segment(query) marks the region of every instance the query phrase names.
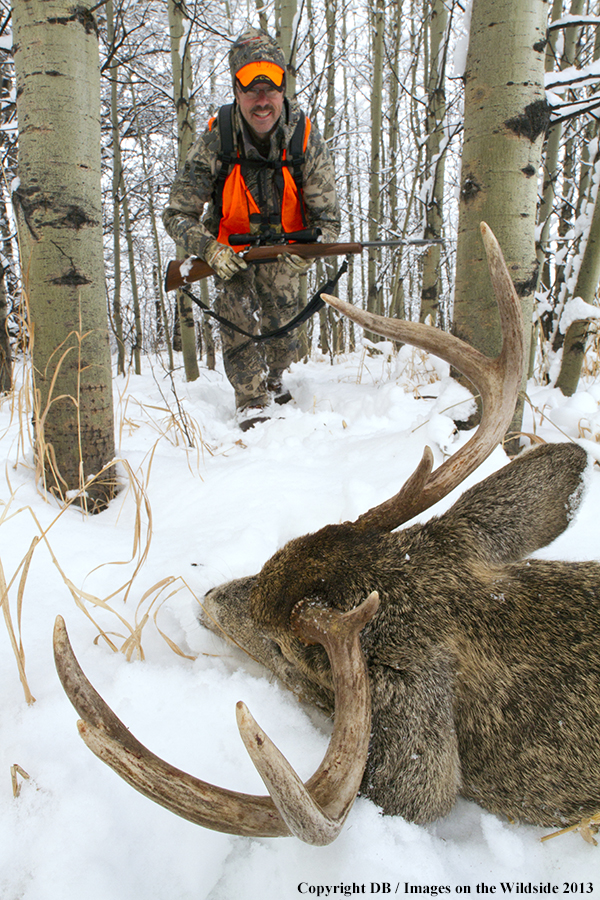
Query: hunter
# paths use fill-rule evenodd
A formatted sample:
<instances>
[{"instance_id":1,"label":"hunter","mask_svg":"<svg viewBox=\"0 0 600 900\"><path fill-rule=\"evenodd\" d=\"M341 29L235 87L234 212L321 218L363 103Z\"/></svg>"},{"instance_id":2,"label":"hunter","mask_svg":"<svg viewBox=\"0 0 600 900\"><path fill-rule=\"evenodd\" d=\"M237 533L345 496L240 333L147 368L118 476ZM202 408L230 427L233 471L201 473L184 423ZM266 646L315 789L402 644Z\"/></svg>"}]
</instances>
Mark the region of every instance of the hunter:
<instances>
[{"instance_id":1,"label":"hunter","mask_svg":"<svg viewBox=\"0 0 600 900\"><path fill-rule=\"evenodd\" d=\"M319 228L322 242L335 242L340 230L340 216L332 159L319 132L294 101L286 98L286 62L280 46L266 32L251 28L240 34L228 54L235 102L222 107L190 151L173 184L163 218L167 232L188 254L205 260L214 271L217 290L216 313L253 335L279 328L298 314L300 299L300 277L313 263L294 254L293 247L276 262L249 266L239 253L247 247L230 245L231 235L280 233ZM274 401L282 404L291 398L282 385L282 374L296 357L299 343L295 333L256 344L222 324L221 337L226 375L234 389L238 423L243 431L268 417L267 407Z\"/></svg>"}]
</instances>

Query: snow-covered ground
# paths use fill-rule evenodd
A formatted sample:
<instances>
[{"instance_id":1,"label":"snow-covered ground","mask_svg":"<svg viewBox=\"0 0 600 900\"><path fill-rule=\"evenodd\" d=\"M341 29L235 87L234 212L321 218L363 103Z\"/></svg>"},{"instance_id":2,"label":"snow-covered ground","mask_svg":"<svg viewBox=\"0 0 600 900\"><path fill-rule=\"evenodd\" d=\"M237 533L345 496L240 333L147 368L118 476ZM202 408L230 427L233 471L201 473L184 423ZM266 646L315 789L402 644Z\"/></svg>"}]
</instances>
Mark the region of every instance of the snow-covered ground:
<instances>
[{"instance_id":1,"label":"snow-covered ground","mask_svg":"<svg viewBox=\"0 0 600 900\"><path fill-rule=\"evenodd\" d=\"M340 837L329 847L314 849L294 839L244 839L207 831L183 821L137 794L91 754L77 735L75 713L57 681L50 639L55 615L64 615L76 653L92 682L139 739L174 765L221 785L242 791L265 793L235 728L235 702L242 698L304 778L313 773L327 745L328 724L251 662L196 624L197 599L215 583L255 572L286 540L331 522L351 519L397 491L430 443L439 462L469 437L455 434L452 418L469 395L447 377L447 367L404 348L398 357L357 352L331 364L324 358L294 366L286 381L295 402L277 410L277 418L242 435L234 424L233 394L221 372L202 371L199 381L187 385L178 371L174 379L179 406L168 377L157 361L146 360L144 375L115 381L117 432L123 490L107 511L95 518L46 502L36 488L25 412L18 413L17 395L0 403L0 553L14 628L20 619L27 681L37 702L27 705L6 626L0 624L0 897L5 900L280 900L301 896L404 893L485 893L555 892L600 897L600 850L573 833L541 843L545 830L514 825L461 800L447 818L424 828L382 816L371 802L359 798ZM587 384L569 401L554 389L531 386L530 397L539 414L527 407L524 430L548 440L585 439L592 450L600 449L600 382ZM598 558L597 511L600 500L600 472L595 470L586 502L568 532L542 553L549 558ZM116 646L142 644L145 659L113 652L98 632L102 629ZM499 448L462 489L506 463ZM30 776L15 775L21 792L14 798L9 771L15 763ZM161 632L185 654L177 656ZM186 446L185 430L197 445Z\"/></svg>"}]
</instances>

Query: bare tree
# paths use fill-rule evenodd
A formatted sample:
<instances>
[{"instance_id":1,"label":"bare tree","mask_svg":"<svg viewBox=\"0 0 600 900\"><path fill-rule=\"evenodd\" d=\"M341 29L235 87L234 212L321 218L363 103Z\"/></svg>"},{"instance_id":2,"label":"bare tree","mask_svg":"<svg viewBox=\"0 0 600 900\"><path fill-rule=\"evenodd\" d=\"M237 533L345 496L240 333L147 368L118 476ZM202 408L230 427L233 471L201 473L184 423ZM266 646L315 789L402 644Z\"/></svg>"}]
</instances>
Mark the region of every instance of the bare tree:
<instances>
[{"instance_id":1,"label":"bare tree","mask_svg":"<svg viewBox=\"0 0 600 900\"><path fill-rule=\"evenodd\" d=\"M191 83L192 77L189 36L191 23L187 15L184 2L168 0L169 24L171 40L171 56L174 94L178 125L178 164L182 165L194 141L195 131L193 92ZM194 381L199 377L196 349L196 332L192 304L186 294L179 290L177 300L182 349L187 380ZM178 255L183 256L183 250Z\"/></svg>"},{"instance_id":2,"label":"bare tree","mask_svg":"<svg viewBox=\"0 0 600 900\"><path fill-rule=\"evenodd\" d=\"M19 145L19 185L15 193L18 216L24 280L31 315L35 395L36 453L48 489L63 498L80 491L80 501L93 509L102 508L115 492L113 410L104 278L100 175L100 84L97 24L90 3L73 7L59 0L38 4L15 0L13 7L15 58L18 88Z\"/></svg>"},{"instance_id":3,"label":"bare tree","mask_svg":"<svg viewBox=\"0 0 600 900\"><path fill-rule=\"evenodd\" d=\"M443 130L446 108L445 96L448 13L445 0L434 0L430 7L428 20L425 24L428 53L426 72L427 103L426 124L427 138L425 168L425 222L424 237L437 241L442 238L444 191L445 157L444 134ZM422 265L421 310L420 317L423 322L430 316L434 325L438 318L441 288L441 248L437 242L427 248L423 256Z\"/></svg>"},{"instance_id":4,"label":"bare tree","mask_svg":"<svg viewBox=\"0 0 600 900\"><path fill-rule=\"evenodd\" d=\"M385 6L383 0L376 0L372 13L371 29L372 33L372 76L373 80L371 106L371 160L369 198L369 241L376 241L380 228L380 208L382 126L383 60L385 16ZM368 272L368 311L378 314L383 313L383 300L378 280L377 263L380 255L377 250L370 250Z\"/></svg>"}]
</instances>

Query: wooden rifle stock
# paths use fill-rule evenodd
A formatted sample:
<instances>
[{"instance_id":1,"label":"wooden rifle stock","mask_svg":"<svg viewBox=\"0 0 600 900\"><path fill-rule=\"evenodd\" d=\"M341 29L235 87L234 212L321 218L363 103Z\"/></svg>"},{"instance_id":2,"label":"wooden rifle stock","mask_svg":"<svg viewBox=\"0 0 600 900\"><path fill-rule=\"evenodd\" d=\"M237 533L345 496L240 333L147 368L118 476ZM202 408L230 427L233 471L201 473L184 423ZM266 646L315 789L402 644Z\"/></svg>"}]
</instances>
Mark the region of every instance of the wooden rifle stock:
<instances>
[{"instance_id":1,"label":"wooden rifle stock","mask_svg":"<svg viewBox=\"0 0 600 900\"><path fill-rule=\"evenodd\" d=\"M315 259L338 255L357 254L363 251L363 244L354 242L346 243L299 243L281 244L252 247L243 254L243 259L247 262L267 262L276 260L278 256L287 253L293 254L306 259ZM214 273L212 268L204 261L195 257L191 257L185 260L174 260L168 263L165 279L165 290L170 291L202 279Z\"/></svg>"}]
</instances>

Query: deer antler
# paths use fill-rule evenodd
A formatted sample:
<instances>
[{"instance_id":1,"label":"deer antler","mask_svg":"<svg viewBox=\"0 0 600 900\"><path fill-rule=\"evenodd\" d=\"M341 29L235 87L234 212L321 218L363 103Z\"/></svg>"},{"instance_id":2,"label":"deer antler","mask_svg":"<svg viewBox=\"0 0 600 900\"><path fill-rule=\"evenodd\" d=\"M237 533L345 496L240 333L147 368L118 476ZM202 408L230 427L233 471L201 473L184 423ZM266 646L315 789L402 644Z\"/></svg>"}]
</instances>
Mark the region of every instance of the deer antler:
<instances>
[{"instance_id":1,"label":"deer antler","mask_svg":"<svg viewBox=\"0 0 600 900\"><path fill-rule=\"evenodd\" d=\"M355 523L358 528L392 530L442 499L482 463L502 439L512 419L521 382L524 363L524 344L521 306L497 241L488 225L481 223L482 238L486 251L492 284L500 312L503 340L502 350L497 358L491 359L454 336L429 326L404 320L385 318L356 308L340 299L324 294L323 299L362 327L395 341L402 341L431 353L449 363L468 378L480 392L483 409L482 419L476 433L467 444L431 474L433 460L430 449L426 448L421 464L398 494L360 516Z\"/></svg>"},{"instance_id":2,"label":"deer antler","mask_svg":"<svg viewBox=\"0 0 600 900\"><path fill-rule=\"evenodd\" d=\"M242 794L211 785L172 766L152 753L133 736L96 691L83 673L70 645L63 618L57 617L54 633L54 648L57 671L66 693L82 718L78 725L81 736L91 750L141 793L180 816L210 829L243 836L274 837L292 834L311 844L322 845L329 843L338 835L357 794L366 763L370 728L370 698L367 674L359 638L360 631L374 615L379 605L378 595L374 592L359 606L347 613L298 605L293 611L292 629L305 641L323 643L331 663L336 700L336 713L332 737L323 762L305 786L287 761L257 725L243 703L237 705L238 726L245 744L272 797Z\"/></svg>"}]
</instances>

